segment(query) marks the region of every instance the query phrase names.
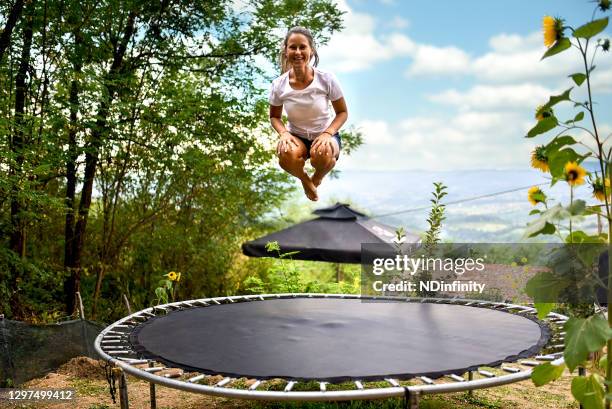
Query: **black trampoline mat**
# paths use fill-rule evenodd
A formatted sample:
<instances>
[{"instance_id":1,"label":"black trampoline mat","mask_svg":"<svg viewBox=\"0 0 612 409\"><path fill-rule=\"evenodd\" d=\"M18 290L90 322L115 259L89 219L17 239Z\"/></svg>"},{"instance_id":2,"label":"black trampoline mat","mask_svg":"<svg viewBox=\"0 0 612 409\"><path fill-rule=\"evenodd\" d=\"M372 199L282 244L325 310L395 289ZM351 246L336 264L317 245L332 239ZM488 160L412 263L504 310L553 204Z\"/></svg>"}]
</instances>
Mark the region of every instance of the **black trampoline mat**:
<instances>
[{"instance_id":1,"label":"black trampoline mat","mask_svg":"<svg viewBox=\"0 0 612 409\"><path fill-rule=\"evenodd\" d=\"M280 378L300 380L340 381L351 380L375 380L389 377L403 379L419 376L437 377L453 373L460 374L481 366L493 366L534 355L549 341L550 333L544 324L522 316L496 310L453 304L418 303L397 301L372 302L355 299L324 298L290 298L240 302L181 310L151 319L137 327L130 336L130 342L143 356L190 371L261 379Z\"/></svg>"}]
</instances>

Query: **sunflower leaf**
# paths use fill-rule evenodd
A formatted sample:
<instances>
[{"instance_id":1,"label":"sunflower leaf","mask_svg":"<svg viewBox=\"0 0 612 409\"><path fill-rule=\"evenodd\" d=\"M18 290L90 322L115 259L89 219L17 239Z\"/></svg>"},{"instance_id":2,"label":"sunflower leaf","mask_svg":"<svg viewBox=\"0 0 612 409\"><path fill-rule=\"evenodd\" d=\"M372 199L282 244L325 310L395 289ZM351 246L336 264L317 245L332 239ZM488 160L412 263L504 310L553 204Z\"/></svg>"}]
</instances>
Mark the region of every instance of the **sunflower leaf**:
<instances>
[{"instance_id":1,"label":"sunflower leaf","mask_svg":"<svg viewBox=\"0 0 612 409\"><path fill-rule=\"evenodd\" d=\"M579 27L573 32L573 36L577 38L583 38L587 39L593 37L601 32L607 27L608 23L608 17L605 18L594 20Z\"/></svg>"},{"instance_id":2,"label":"sunflower leaf","mask_svg":"<svg viewBox=\"0 0 612 409\"><path fill-rule=\"evenodd\" d=\"M584 119L584 112L582 111L580 111L574 118L573 120L570 120L566 122L566 124L578 122Z\"/></svg>"},{"instance_id":3,"label":"sunflower leaf","mask_svg":"<svg viewBox=\"0 0 612 409\"><path fill-rule=\"evenodd\" d=\"M546 155L549 156L554 152L560 150L563 146L573 145L577 143L575 139L570 136L566 135L564 136L557 137L547 144L545 148Z\"/></svg>"},{"instance_id":4,"label":"sunflower leaf","mask_svg":"<svg viewBox=\"0 0 612 409\"><path fill-rule=\"evenodd\" d=\"M571 373L581 363L587 359L590 352L594 352L600 350L612 336L612 330L608 325L607 320L600 315L594 315L588 318L581 318L571 317L564 325L564 330L566 331L564 357L566 363Z\"/></svg>"},{"instance_id":5,"label":"sunflower leaf","mask_svg":"<svg viewBox=\"0 0 612 409\"><path fill-rule=\"evenodd\" d=\"M542 216L541 218L530 223L528 225L524 233L524 237L529 238L534 237L541 234L551 235L555 233L556 229L554 225L545 220L544 221Z\"/></svg>"},{"instance_id":6,"label":"sunflower leaf","mask_svg":"<svg viewBox=\"0 0 612 409\"><path fill-rule=\"evenodd\" d=\"M550 108L560 102L565 101L569 101L570 99L570 93L573 88L574 87L571 87L563 92L562 94L550 97L549 100L545 106L545 107Z\"/></svg>"},{"instance_id":7,"label":"sunflower leaf","mask_svg":"<svg viewBox=\"0 0 612 409\"><path fill-rule=\"evenodd\" d=\"M586 208L586 202L583 200L578 199L580 200L574 200L571 205L567 207L567 209L572 217L573 216L581 215L585 212Z\"/></svg>"},{"instance_id":8,"label":"sunflower leaf","mask_svg":"<svg viewBox=\"0 0 612 409\"><path fill-rule=\"evenodd\" d=\"M526 294L533 299L535 304L543 306L543 304L547 304L558 300L560 294L569 284L568 280L554 275L549 271L543 271L538 273L528 280L525 289Z\"/></svg>"},{"instance_id":9,"label":"sunflower leaf","mask_svg":"<svg viewBox=\"0 0 612 409\"><path fill-rule=\"evenodd\" d=\"M548 362L534 368L532 373L531 378L535 386L542 386L551 382L557 379L562 375L565 368L565 364L558 365L554 365Z\"/></svg>"},{"instance_id":10,"label":"sunflower leaf","mask_svg":"<svg viewBox=\"0 0 612 409\"><path fill-rule=\"evenodd\" d=\"M555 303L534 303L534 307L536 308L537 312L537 317L542 320L554 309L557 304ZM535 386L541 386L539 385L535 384L537 385Z\"/></svg>"},{"instance_id":11,"label":"sunflower leaf","mask_svg":"<svg viewBox=\"0 0 612 409\"><path fill-rule=\"evenodd\" d=\"M581 157L574 150L570 148L559 150L551 150L549 153L547 149L548 161L551 175L556 178L561 178L564 173L565 165L569 162L578 162Z\"/></svg>"},{"instance_id":12,"label":"sunflower leaf","mask_svg":"<svg viewBox=\"0 0 612 409\"><path fill-rule=\"evenodd\" d=\"M576 73L569 76L570 77L571 77L576 84L577 86L581 86L581 85L586 79L586 75L582 73Z\"/></svg>"},{"instance_id":13,"label":"sunflower leaf","mask_svg":"<svg viewBox=\"0 0 612 409\"><path fill-rule=\"evenodd\" d=\"M531 138L538 135L549 131L554 128L558 125L558 120L553 116L541 119L532 129L528 131L526 137Z\"/></svg>"},{"instance_id":14,"label":"sunflower leaf","mask_svg":"<svg viewBox=\"0 0 612 409\"><path fill-rule=\"evenodd\" d=\"M608 364L607 354L604 354L599 360L598 364L599 368L604 369L606 369Z\"/></svg>"},{"instance_id":15,"label":"sunflower leaf","mask_svg":"<svg viewBox=\"0 0 612 409\"><path fill-rule=\"evenodd\" d=\"M574 398L580 402L581 406L587 409L603 409L604 407L605 392L601 380L600 381L601 375L593 374L587 377L583 376L576 377L572 380L571 391Z\"/></svg>"},{"instance_id":16,"label":"sunflower leaf","mask_svg":"<svg viewBox=\"0 0 612 409\"><path fill-rule=\"evenodd\" d=\"M549 48L541 58L541 60L552 56L562 52L571 47L571 43L569 39L564 37L560 39L550 48Z\"/></svg>"},{"instance_id":17,"label":"sunflower leaf","mask_svg":"<svg viewBox=\"0 0 612 409\"><path fill-rule=\"evenodd\" d=\"M530 211L529 215L540 214L541 212L541 211L537 209L534 209Z\"/></svg>"}]
</instances>

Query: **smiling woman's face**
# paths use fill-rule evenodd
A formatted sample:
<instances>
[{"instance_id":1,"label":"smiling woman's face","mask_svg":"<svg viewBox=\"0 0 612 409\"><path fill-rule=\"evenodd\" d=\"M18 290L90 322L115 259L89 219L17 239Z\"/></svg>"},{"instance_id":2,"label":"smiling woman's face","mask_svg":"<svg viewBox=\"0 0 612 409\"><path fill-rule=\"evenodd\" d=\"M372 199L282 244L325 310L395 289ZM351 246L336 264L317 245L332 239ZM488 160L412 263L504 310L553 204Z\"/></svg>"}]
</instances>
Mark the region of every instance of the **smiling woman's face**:
<instances>
[{"instance_id":1,"label":"smiling woman's face","mask_svg":"<svg viewBox=\"0 0 612 409\"><path fill-rule=\"evenodd\" d=\"M312 56L312 50L309 43L308 38L301 34L295 33L291 34L287 41L286 51L287 59L288 63L292 66L297 66L308 65L309 62Z\"/></svg>"}]
</instances>

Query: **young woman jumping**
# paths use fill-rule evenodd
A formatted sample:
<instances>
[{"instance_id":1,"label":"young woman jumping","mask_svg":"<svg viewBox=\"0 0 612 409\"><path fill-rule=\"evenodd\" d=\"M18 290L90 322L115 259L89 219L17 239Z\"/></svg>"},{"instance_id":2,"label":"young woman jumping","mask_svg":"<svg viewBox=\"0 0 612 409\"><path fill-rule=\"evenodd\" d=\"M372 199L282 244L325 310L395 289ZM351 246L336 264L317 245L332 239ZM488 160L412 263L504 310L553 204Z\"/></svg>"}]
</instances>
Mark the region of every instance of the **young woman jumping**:
<instances>
[{"instance_id":1,"label":"young woman jumping","mask_svg":"<svg viewBox=\"0 0 612 409\"><path fill-rule=\"evenodd\" d=\"M271 125L281 137L276 148L280 166L286 171L300 180L306 195L312 201L318 200L317 189L326 174L333 169L339 156L342 144L339 130L348 118L347 106L340 86L334 74L316 68L319 61L312 34L304 27L294 27L288 31L282 44L280 58L282 75L273 81L269 98ZM308 159L315 170L311 178L303 168ZM286 127L282 120L283 107L289 120ZM335 113L334 117L330 111L330 101Z\"/></svg>"}]
</instances>

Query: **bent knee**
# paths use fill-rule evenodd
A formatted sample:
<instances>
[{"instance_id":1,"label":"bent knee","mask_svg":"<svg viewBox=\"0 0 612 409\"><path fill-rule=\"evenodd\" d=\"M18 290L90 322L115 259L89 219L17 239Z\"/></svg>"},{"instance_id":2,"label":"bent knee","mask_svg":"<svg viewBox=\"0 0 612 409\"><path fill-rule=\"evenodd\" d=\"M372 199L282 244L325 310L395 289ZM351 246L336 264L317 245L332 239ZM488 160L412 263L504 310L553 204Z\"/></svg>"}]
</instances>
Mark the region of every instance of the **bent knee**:
<instances>
[{"instance_id":1,"label":"bent knee","mask_svg":"<svg viewBox=\"0 0 612 409\"><path fill-rule=\"evenodd\" d=\"M312 149L311 151L311 156L310 160L312 165L316 168L321 167L327 167L335 165L336 159L333 155L320 154Z\"/></svg>"},{"instance_id":2,"label":"bent knee","mask_svg":"<svg viewBox=\"0 0 612 409\"><path fill-rule=\"evenodd\" d=\"M279 155L279 163L282 165L286 164L288 165L294 163L301 162L305 161L306 157L305 152L299 148L295 148L289 151L281 151Z\"/></svg>"}]
</instances>

